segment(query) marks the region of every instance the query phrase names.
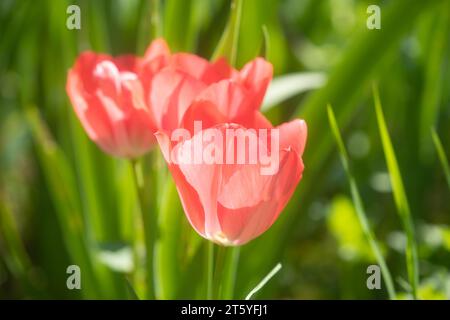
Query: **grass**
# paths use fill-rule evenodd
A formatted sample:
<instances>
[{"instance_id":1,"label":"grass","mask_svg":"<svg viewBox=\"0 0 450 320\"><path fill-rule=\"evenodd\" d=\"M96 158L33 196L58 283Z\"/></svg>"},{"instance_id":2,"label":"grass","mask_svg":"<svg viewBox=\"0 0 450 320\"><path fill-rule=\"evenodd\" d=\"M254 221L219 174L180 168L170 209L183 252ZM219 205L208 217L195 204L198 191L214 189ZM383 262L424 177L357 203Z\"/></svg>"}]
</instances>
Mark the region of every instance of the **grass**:
<instances>
[{"instance_id":1,"label":"grass","mask_svg":"<svg viewBox=\"0 0 450 320\"><path fill-rule=\"evenodd\" d=\"M112 54L143 53L152 38L164 35L173 51L189 50L209 59L216 51L228 55L238 68L257 55L265 55L274 65L274 84L289 83L289 92L278 92L278 98L270 93L271 106L265 105L264 112L275 125L300 116L308 122L309 135L304 157L305 169L302 181L287 207L267 233L236 251L226 252L223 273L227 278L220 294L224 297L245 297L263 277L262 270L269 270L279 261L283 261L283 270L257 296L263 298L380 298L380 292L365 290L364 263L355 258L344 261L337 253L342 249L327 226L327 208L336 194L348 192L348 183L357 213L376 225L379 239L392 239L399 215L408 241L406 250L409 287L420 287L435 277L435 267L417 270L413 230L428 226L449 226L448 189L441 179L443 173L449 183L448 164L450 80L448 37L449 33L449 0L413 1L405 0L371 1L244 0L235 2L234 10L230 11L230 2L225 0L190 0L76 1L82 11L82 30L65 29L66 7L74 2L45 0L37 6L31 0L1 1L0 10L0 169L0 211L2 222L0 253L0 298L136 298L130 288L140 297L146 297L142 250L145 237L137 209L133 173L127 162L106 156L88 139L73 111L64 88L68 69L82 50L92 50ZM154 262L160 276L154 292L158 298L205 298L206 250L203 241L187 223L174 185L153 155L142 159L143 178L149 185L144 193L145 201L153 200L158 216ZM346 152L351 160L351 179L336 169L337 155L326 108L328 102L334 106L335 119L348 142ZM129 272L113 270L99 259L103 247L135 248L135 269ZM431 237L419 238L423 264L444 268L449 249L428 242ZM387 195L374 189L371 183L374 173L385 170L386 164L393 182L395 206ZM64 287L67 265L79 264L84 276L82 292L70 292ZM389 241L380 244L373 239L389 258L389 271L396 275L405 272L403 260L397 258L397 247ZM365 29L368 4L379 4L382 10L382 30ZM377 107L377 122L368 110L374 100L369 89L374 79L379 83L385 114ZM353 137L362 134L369 145L366 155L356 156L350 142ZM326 76L326 82L319 87L299 76L310 72ZM433 143L440 161L433 161ZM430 137L429 127L435 128Z\"/></svg>"},{"instance_id":2,"label":"grass","mask_svg":"<svg viewBox=\"0 0 450 320\"><path fill-rule=\"evenodd\" d=\"M419 280L419 268L417 248L414 227L411 212L397 160L385 120L378 91L377 87L375 85L373 90L374 102L378 125L384 153L392 187L395 203L407 238L406 251L406 261L408 276L413 298L417 300L417 292Z\"/></svg>"},{"instance_id":3,"label":"grass","mask_svg":"<svg viewBox=\"0 0 450 320\"><path fill-rule=\"evenodd\" d=\"M433 127L431 130L432 139L438 155L438 157L445 175L447 183L450 189L450 169L447 157L445 153L444 148L440 139L435 129Z\"/></svg>"},{"instance_id":4,"label":"grass","mask_svg":"<svg viewBox=\"0 0 450 320\"><path fill-rule=\"evenodd\" d=\"M396 299L396 294L390 271L387 265L382 252L380 248L373 232L370 226L369 220L366 213L360 193L355 180L351 172L348 154L345 147L332 107L328 106L327 110L331 129L337 144L340 155L341 161L345 170L349 183L354 206L358 217L359 222L366 238L372 250L377 262L380 267L386 286L389 298L391 300Z\"/></svg>"}]
</instances>

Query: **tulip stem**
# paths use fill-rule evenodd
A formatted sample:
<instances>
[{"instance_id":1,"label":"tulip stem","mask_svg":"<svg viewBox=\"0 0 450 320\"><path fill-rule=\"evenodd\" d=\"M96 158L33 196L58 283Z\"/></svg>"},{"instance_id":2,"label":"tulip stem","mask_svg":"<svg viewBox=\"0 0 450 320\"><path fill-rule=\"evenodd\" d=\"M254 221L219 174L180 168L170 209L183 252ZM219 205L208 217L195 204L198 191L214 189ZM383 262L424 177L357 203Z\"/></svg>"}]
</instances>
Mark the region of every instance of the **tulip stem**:
<instances>
[{"instance_id":1,"label":"tulip stem","mask_svg":"<svg viewBox=\"0 0 450 320\"><path fill-rule=\"evenodd\" d=\"M138 205L142 221L146 254L145 262L146 270L147 299L155 299L154 270L154 245L156 237L156 221L154 213L154 210L146 210L147 206L145 194L151 194L145 189L146 185L143 176L141 164L138 160L132 160L130 161L132 168L134 182L138 199Z\"/></svg>"},{"instance_id":2,"label":"tulip stem","mask_svg":"<svg viewBox=\"0 0 450 320\"><path fill-rule=\"evenodd\" d=\"M214 299L213 298L213 294L214 264L214 243L210 241L208 241L207 246L206 265L207 263L207 277L206 296L208 300Z\"/></svg>"},{"instance_id":3,"label":"tulip stem","mask_svg":"<svg viewBox=\"0 0 450 320\"><path fill-rule=\"evenodd\" d=\"M238 266L240 251L240 247L225 247L225 255L224 268L221 281L222 281L220 296L221 299L234 299L234 289L236 281L237 270Z\"/></svg>"},{"instance_id":4,"label":"tulip stem","mask_svg":"<svg viewBox=\"0 0 450 320\"><path fill-rule=\"evenodd\" d=\"M217 246L217 255L215 263L214 276L214 284L213 286L215 291L213 293L214 298L223 299L232 299L233 297L235 283L240 249L239 247L233 247Z\"/></svg>"}]
</instances>

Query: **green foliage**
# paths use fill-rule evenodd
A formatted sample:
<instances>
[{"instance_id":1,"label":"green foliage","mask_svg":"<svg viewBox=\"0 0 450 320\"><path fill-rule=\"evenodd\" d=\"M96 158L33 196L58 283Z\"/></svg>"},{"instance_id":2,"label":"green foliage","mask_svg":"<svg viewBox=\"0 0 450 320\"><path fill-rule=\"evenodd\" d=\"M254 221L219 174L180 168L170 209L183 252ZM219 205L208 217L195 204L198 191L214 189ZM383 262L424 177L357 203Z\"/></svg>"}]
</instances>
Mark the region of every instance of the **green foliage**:
<instances>
[{"instance_id":1,"label":"green foliage","mask_svg":"<svg viewBox=\"0 0 450 320\"><path fill-rule=\"evenodd\" d=\"M384 117L378 92L378 88L374 87L374 91L375 109L385 157L390 177L395 203L407 237L406 256L407 269L413 297L417 299L417 290L419 279L419 273L418 256L414 230L409 203L406 194L398 163Z\"/></svg>"},{"instance_id":2,"label":"green foliage","mask_svg":"<svg viewBox=\"0 0 450 320\"><path fill-rule=\"evenodd\" d=\"M406 278L404 258L406 254L409 283L397 297L410 298L413 291L421 299L450 298L450 294L444 285L449 278L450 228L447 179L450 185L448 162L450 131L449 0L412 1L408 0L370 1L300 0L234 0L234 10L230 10L230 0L103 0L53 1L0 1L0 219L0 269L0 298L119 298L134 299L148 297L144 263L152 263L161 276L155 284L156 298L204 298L206 245L186 222L178 196L157 151L141 160L142 178L149 183L142 194L146 215L155 212L158 220L151 223L156 247L151 259L143 254L146 236L139 210L132 169L128 163L105 155L88 139L73 111L65 91L66 75L78 54L84 50L102 51L110 54L143 53L153 37L165 36L173 51L191 51L207 58L226 55L238 68L257 55L265 55L274 65L275 77L265 101L264 112L276 124L298 117L304 118L308 125L308 141L304 157L305 169L303 179L285 210L267 233L240 249L223 252L223 274L226 284L216 292L221 297L245 297L278 262L284 266L257 294L257 298L383 298L384 294L365 288L367 264L384 258L396 280ZM65 269L72 264L80 265L83 276L83 291L67 291ZM67 30L65 9L72 4L81 6L82 30ZM374 3L381 6L382 18L380 31L366 29L367 6ZM328 103L333 104L336 122L342 130L340 153L336 153L326 108ZM388 167L394 199L373 187L374 177ZM381 89L375 114L370 86L375 80ZM351 174L345 176L338 161L343 156L352 159ZM399 250L392 240L395 230L408 244ZM418 278L416 246L424 265ZM366 239L375 230L380 243ZM354 139L356 135L364 137L365 148ZM352 200L336 195L347 194L349 181ZM359 258L347 259L344 252L350 252ZM313 81L306 75L317 75L321 81ZM433 229L424 236L420 230ZM383 100L383 115L379 99Z\"/></svg>"}]
</instances>

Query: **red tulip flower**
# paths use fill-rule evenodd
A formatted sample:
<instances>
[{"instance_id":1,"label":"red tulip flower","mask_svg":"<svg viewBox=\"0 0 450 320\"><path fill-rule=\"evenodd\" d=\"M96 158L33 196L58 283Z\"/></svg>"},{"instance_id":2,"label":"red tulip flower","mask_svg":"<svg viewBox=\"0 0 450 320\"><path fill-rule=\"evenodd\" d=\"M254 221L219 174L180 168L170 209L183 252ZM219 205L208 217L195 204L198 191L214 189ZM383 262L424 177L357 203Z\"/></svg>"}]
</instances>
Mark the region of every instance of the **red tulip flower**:
<instances>
[{"instance_id":1,"label":"red tulip flower","mask_svg":"<svg viewBox=\"0 0 450 320\"><path fill-rule=\"evenodd\" d=\"M114 156L129 158L136 158L149 151L155 144L154 133L157 129L153 114L145 99L145 93L142 79L151 80L155 74L165 66L169 57L169 52L164 41L158 40L152 43L143 59L130 55L126 55L113 58L108 55L85 52L79 56L73 68L69 70L66 89L75 111L89 137L104 151Z\"/></svg>"},{"instance_id":2,"label":"red tulip flower","mask_svg":"<svg viewBox=\"0 0 450 320\"><path fill-rule=\"evenodd\" d=\"M155 143L153 134L158 130L171 131L181 126L186 112L190 110L184 121L185 125L205 112L209 112L203 100L208 100L208 96L227 87L245 100L236 105L228 105L229 110L217 110L216 122L234 121L240 123L245 118L251 118L259 106L272 75L272 68L270 64L259 58L249 63L240 71L233 69L223 58L213 63L198 56L187 53L179 53L171 54L167 45L163 39L156 39L148 48L143 58L127 55L114 58L107 55L90 52L82 53L69 73L67 83L67 92L77 115L90 138L105 152L118 157L136 158L149 151Z\"/></svg>"},{"instance_id":3,"label":"red tulip flower","mask_svg":"<svg viewBox=\"0 0 450 320\"><path fill-rule=\"evenodd\" d=\"M185 53L174 53L170 58L166 67L162 70L146 85L147 91L147 102L153 112L158 129L168 132L180 127L184 127L197 118L203 118L204 113L216 112L216 123L225 122L236 122L240 123L243 118L253 117L253 113L258 110L268 85L272 77L272 65L261 58L257 58L246 65L239 71L229 66L225 59L220 59L212 63L207 60L193 54ZM233 96L235 104L223 104L225 109L208 108L208 100L218 94L225 94L222 98L226 99L229 95Z\"/></svg>"},{"instance_id":4,"label":"red tulip flower","mask_svg":"<svg viewBox=\"0 0 450 320\"><path fill-rule=\"evenodd\" d=\"M184 128L170 132L160 132L156 133L159 144L173 177L187 217L194 229L203 237L223 245L242 245L262 234L273 224L287 203L301 178L303 170L302 156L306 142L307 130L304 120L295 120L275 128L258 110L267 85L265 81L257 81L258 68L253 65L252 76L243 81L235 78L221 81L211 85L195 98L183 117L182 123ZM254 84L262 84L261 90Z\"/></svg>"}]
</instances>

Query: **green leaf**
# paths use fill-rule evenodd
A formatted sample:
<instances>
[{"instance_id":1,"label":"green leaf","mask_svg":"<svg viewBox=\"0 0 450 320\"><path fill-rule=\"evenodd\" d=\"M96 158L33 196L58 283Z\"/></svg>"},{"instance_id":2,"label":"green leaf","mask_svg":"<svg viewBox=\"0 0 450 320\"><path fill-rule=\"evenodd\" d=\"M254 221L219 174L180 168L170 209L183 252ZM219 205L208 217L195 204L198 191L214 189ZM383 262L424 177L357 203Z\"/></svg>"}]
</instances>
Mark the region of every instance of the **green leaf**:
<instances>
[{"instance_id":1,"label":"green leaf","mask_svg":"<svg viewBox=\"0 0 450 320\"><path fill-rule=\"evenodd\" d=\"M449 163L442 144L440 139L435 129L433 128L432 127L431 132L432 138L441 164L449 187L450 189L450 170Z\"/></svg>"},{"instance_id":2,"label":"green leaf","mask_svg":"<svg viewBox=\"0 0 450 320\"><path fill-rule=\"evenodd\" d=\"M236 62L237 49L239 33L240 21L241 17L242 5L243 0L232 0L230 17L227 25L224 31L217 47L212 57L212 60L215 60L221 57L226 57L231 65L234 66Z\"/></svg>"},{"instance_id":3,"label":"green leaf","mask_svg":"<svg viewBox=\"0 0 450 320\"><path fill-rule=\"evenodd\" d=\"M429 128L435 125L439 114L439 109L442 103L442 99L444 79L445 62L448 58L448 51L450 47L448 39L450 38L450 2L448 1L443 3L430 13L428 18L429 22L428 31L427 35L432 32L434 37L426 37L430 44L428 49L424 55L425 61L424 87L421 99L420 116L420 130L419 137L421 137L420 149L422 157L428 154L432 151L430 137L428 134Z\"/></svg>"},{"instance_id":4,"label":"green leaf","mask_svg":"<svg viewBox=\"0 0 450 320\"><path fill-rule=\"evenodd\" d=\"M74 264L79 265L85 276L85 288L82 292L88 297L101 297L100 293L88 244L84 235L86 231L84 220L78 199L75 178L63 153L51 138L46 127L40 118L36 107L32 107L27 111L26 115L35 143L39 158L49 190L54 202L65 244L68 250Z\"/></svg>"},{"instance_id":5,"label":"green leaf","mask_svg":"<svg viewBox=\"0 0 450 320\"><path fill-rule=\"evenodd\" d=\"M156 243L155 252L155 271L158 275L157 297L160 299L175 299L176 297L181 276L181 263L180 259L182 255L182 246L183 240L181 236L181 223L184 218L183 211L173 180L169 177L166 182L161 198L161 204L158 216L159 236Z\"/></svg>"},{"instance_id":6,"label":"green leaf","mask_svg":"<svg viewBox=\"0 0 450 320\"><path fill-rule=\"evenodd\" d=\"M282 267L281 263L278 263L258 284L251 290L245 298L245 300L249 300L259 291L268 283L268 281L280 271Z\"/></svg>"},{"instance_id":7,"label":"green leaf","mask_svg":"<svg viewBox=\"0 0 450 320\"><path fill-rule=\"evenodd\" d=\"M240 252L240 247L239 246L235 247L224 247L225 253L224 264L221 282L222 286L220 289L219 299L231 299L236 298L234 294L235 284L238 267Z\"/></svg>"},{"instance_id":8,"label":"green leaf","mask_svg":"<svg viewBox=\"0 0 450 320\"><path fill-rule=\"evenodd\" d=\"M124 278L125 284L127 289L128 299L131 300L140 300L140 299L135 290L128 279L125 276Z\"/></svg>"},{"instance_id":9,"label":"green leaf","mask_svg":"<svg viewBox=\"0 0 450 320\"><path fill-rule=\"evenodd\" d=\"M414 233L414 228L409 205L400 171L395 154L384 117L377 87L374 86L373 91L375 108L380 136L389 173L395 201L398 213L402 222L407 238L406 254L408 274L413 296L416 300L419 278L417 248Z\"/></svg>"},{"instance_id":10,"label":"green leaf","mask_svg":"<svg viewBox=\"0 0 450 320\"><path fill-rule=\"evenodd\" d=\"M368 242L381 269L383 278L385 282L388 293L390 299L395 299L396 295L391 275L384 258L381 250L378 245L376 238L371 229L356 182L350 169L348 153L347 153L338 125L332 108L328 105L328 119L339 150L341 161L344 167L349 183L352 197L357 216L363 232Z\"/></svg>"},{"instance_id":11,"label":"green leaf","mask_svg":"<svg viewBox=\"0 0 450 320\"><path fill-rule=\"evenodd\" d=\"M26 251L25 246L20 236L19 231L11 210L3 198L0 198L0 238L4 246L4 252L2 253L10 271L14 276L19 279L24 288L29 291L33 290L34 285L33 280L30 276L32 267L30 259Z\"/></svg>"},{"instance_id":12,"label":"green leaf","mask_svg":"<svg viewBox=\"0 0 450 320\"><path fill-rule=\"evenodd\" d=\"M155 39L162 36L162 31L161 10L160 12L161 1L159 0L151 0L151 18L150 16L151 24L151 33L152 39Z\"/></svg>"},{"instance_id":13,"label":"green leaf","mask_svg":"<svg viewBox=\"0 0 450 320\"><path fill-rule=\"evenodd\" d=\"M326 76L324 73L314 72L299 72L274 78L270 84L264 99L262 107L262 111L266 111L292 97L306 91L322 87L326 81Z\"/></svg>"},{"instance_id":14,"label":"green leaf","mask_svg":"<svg viewBox=\"0 0 450 320\"><path fill-rule=\"evenodd\" d=\"M103 244L99 244L98 248L96 252L97 258L104 264L112 270L117 272L124 273L129 273L133 271L134 267L133 255L130 246L122 243L105 243Z\"/></svg>"},{"instance_id":15,"label":"green leaf","mask_svg":"<svg viewBox=\"0 0 450 320\"><path fill-rule=\"evenodd\" d=\"M195 49L197 40L199 26L195 18L196 11L202 3L191 0L166 0L164 7L164 26L163 31L164 37L173 51L192 51Z\"/></svg>"},{"instance_id":16,"label":"green leaf","mask_svg":"<svg viewBox=\"0 0 450 320\"><path fill-rule=\"evenodd\" d=\"M270 48L270 36L266 25L262 25L263 40L260 51L260 56L265 57L266 60L269 60Z\"/></svg>"}]
</instances>

